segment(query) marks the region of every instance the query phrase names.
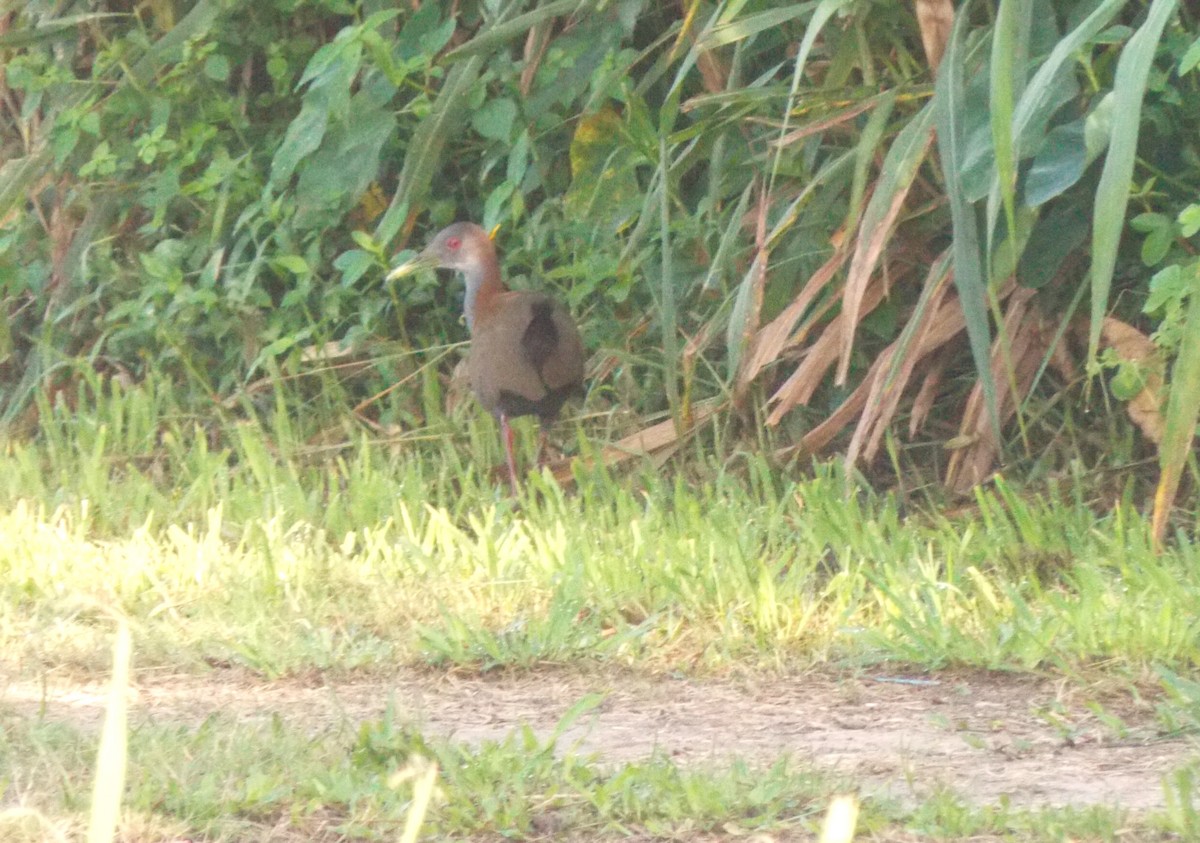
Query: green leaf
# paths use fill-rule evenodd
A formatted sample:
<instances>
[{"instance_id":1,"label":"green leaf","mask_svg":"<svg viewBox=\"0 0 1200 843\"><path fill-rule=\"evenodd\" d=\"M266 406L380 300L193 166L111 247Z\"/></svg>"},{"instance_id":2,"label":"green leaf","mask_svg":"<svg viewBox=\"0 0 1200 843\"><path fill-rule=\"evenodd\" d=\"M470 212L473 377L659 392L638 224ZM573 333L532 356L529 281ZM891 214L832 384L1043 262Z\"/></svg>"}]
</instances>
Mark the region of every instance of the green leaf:
<instances>
[{"instance_id":1,"label":"green leaf","mask_svg":"<svg viewBox=\"0 0 1200 843\"><path fill-rule=\"evenodd\" d=\"M1158 272L1151 278L1148 295L1142 309L1144 313L1155 314L1179 306L1192 291L1193 279L1179 264L1171 264Z\"/></svg>"},{"instance_id":2,"label":"green leaf","mask_svg":"<svg viewBox=\"0 0 1200 843\"><path fill-rule=\"evenodd\" d=\"M984 276L978 229L973 206L966 195L959 176L963 163L965 96L965 41L970 0L957 10L955 22L939 72L933 104L937 120L937 139L949 200L953 233L952 250L954 277L965 319L969 346L993 430L999 431L997 395L990 359L990 333L987 302L987 281Z\"/></svg>"},{"instance_id":3,"label":"green leaf","mask_svg":"<svg viewBox=\"0 0 1200 843\"><path fill-rule=\"evenodd\" d=\"M513 124L517 114L516 104L511 99L494 99L488 101L472 115L472 125L479 134L488 139L498 141L506 141L510 138Z\"/></svg>"},{"instance_id":4,"label":"green leaf","mask_svg":"<svg viewBox=\"0 0 1200 843\"><path fill-rule=\"evenodd\" d=\"M1085 130L1085 121L1081 119L1056 127L1050 131L1035 158L1026 177L1024 201L1027 206L1036 207L1061 194L1079 181L1087 165L1086 148L1084 140Z\"/></svg>"},{"instance_id":5,"label":"green leaf","mask_svg":"<svg viewBox=\"0 0 1200 843\"><path fill-rule=\"evenodd\" d=\"M639 164L646 163L629 141L620 116L610 107L581 118L577 123L569 150L572 178L565 199L568 212L578 218L592 220L598 233L614 234L627 224L642 205L643 192L638 180L636 170Z\"/></svg>"},{"instance_id":6,"label":"green leaf","mask_svg":"<svg viewBox=\"0 0 1200 843\"><path fill-rule=\"evenodd\" d=\"M1095 196L1092 244L1091 289L1091 317L1088 347L1088 363L1096 359L1102 325L1109 306L1108 298L1119 246L1136 154L1143 98L1150 69L1163 28L1176 6L1176 0L1153 0L1146 20L1126 45L1118 62L1114 86L1114 112L1121 118L1114 121L1111 141Z\"/></svg>"},{"instance_id":7,"label":"green leaf","mask_svg":"<svg viewBox=\"0 0 1200 843\"><path fill-rule=\"evenodd\" d=\"M382 247L369 233L359 230L355 230L351 232L351 238L364 250L373 254L382 254Z\"/></svg>"},{"instance_id":8,"label":"green leaf","mask_svg":"<svg viewBox=\"0 0 1200 843\"><path fill-rule=\"evenodd\" d=\"M1168 517L1176 495L1183 468L1191 454L1200 412L1200 264L1192 263L1188 269L1191 292L1188 310L1176 359L1171 371L1163 440L1160 446L1160 481L1156 491L1153 524L1155 540L1160 543L1165 530Z\"/></svg>"},{"instance_id":9,"label":"green leaf","mask_svg":"<svg viewBox=\"0 0 1200 843\"><path fill-rule=\"evenodd\" d=\"M1119 364L1117 372L1109 382L1109 388L1114 397L1121 401L1127 402L1133 399L1146 388L1146 379L1139 365L1131 361L1123 361Z\"/></svg>"},{"instance_id":10,"label":"green leaf","mask_svg":"<svg viewBox=\"0 0 1200 843\"><path fill-rule=\"evenodd\" d=\"M785 23L809 12L817 6L815 2L785 4L781 7L720 23L707 29L697 41L695 47L698 52L709 51L721 46L748 38L765 30L779 27Z\"/></svg>"},{"instance_id":11,"label":"green leaf","mask_svg":"<svg viewBox=\"0 0 1200 843\"><path fill-rule=\"evenodd\" d=\"M451 67L430 113L417 127L409 144L394 196L388 209L376 227L375 236L380 242L388 243L402 225L409 208L420 208L428 196L434 171L439 162L445 144L461 125L464 115L466 95L477 80L484 61L480 57L473 56Z\"/></svg>"},{"instance_id":12,"label":"green leaf","mask_svg":"<svg viewBox=\"0 0 1200 843\"><path fill-rule=\"evenodd\" d=\"M1189 47L1185 52L1179 63L1178 70L1178 74L1182 76L1188 73L1196 67L1200 62L1200 38L1197 38Z\"/></svg>"},{"instance_id":13,"label":"green leaf","mask_svg":"<svg viewBox=\"0 0 1200 843\"><path fill-rule=\"evenodd\" d=\"M1166 257L1174 241L1175 233L1174 226L1168 222L1167 224L1153 229L1149 232L1143 242L1140 255L1142 261L1145 266L1150 267L1157 265Z\"/></svg>"},{"instance_id":14,"label":"green leaf","mask_svg":"<svg viewBox=\"0 0 1200 843\"><path fill-rule=\"evenodd\" d=\"M376 265L376 259L373 253L358 249L352 249L344 252L333 261L333 266L342 272L341 283L343 287L349 287L356 283L364 274Z\"/></svg>"},{"instance_id":15,"label":"green leaf","mask_svg":"<svg viewBox=\"0 0 1200 843\"><path fill-rule=\"evenodd\" d=\"M307 274L310 270L308 262L300 255L292 254L276 257L271 261L272 265L285 270L297 276Z\"/></svg>"},{"instance_id":16,"label":"green leaf","mask_svg":"<svg viewBox=\"0 0 1200 843\"><path fill-rule=\"evenodd\" d=\"M510 181L504 181L491 191L485 202L483 216L481 224L485 230L490 230L503 221L504 217L505 206L513 196L514 186Z\"/></svg>"},{"instance_id":17,"label":"green leaf","mask_svg":"<svg viewBox=\"0 0 1200 843\"><path fill-rule=\"evenodd\" d=\"M594 5L586 0L555 0L551 2L537 4L533 10L506 20L498 18L484 30L465 43L453 49L446 55L447 59L455 61L459 59L492 51L521 36L540 23L564 15L575 14ZM510 8L517 4L508 4Z\"/></svg>"},{"instance_id":18,"label":"green leaf","mask_svg":"<svg viewBox=\"0 0 1200 843\"><path fill-rule=\"evenodd\" d=\"M1038 221L1028 239L1018 264L1017 275L1019 281L1023 286L1039 289L1055 278L1065 258L1083 244L1090 230L1091 221L1088 214L1077 205L1063 205L1056 203L1052 212Z\"/></svg>"},{"instance_id":19,"label":"green leaf","mask_svg":"<svg viewBox=\"0 0 1200 843\"><path fill-rule=\"evenodd\" d=\"M1012 128L1014 103L1023 90L1028 56L1028 45L1033 14L1031 0L1001 0L992 39L991 64L989 79L989 104L991 136L997 183L1009 231L1016 228L1015 214L1016 163ZM988 247L990 252L993 228L989 214Z\"/></svg>"},{"instance_id":20,"label":"green leaf","mask_svg":"<svg viewBox=\"0 0 1200 843\"><path fill-rule=\"evenodd\" d=\"M324 102L310 101L306 99L299 114L289 126L283 140L272 161L270 180L272 185L278 187L292 176L300 160L316 150L324 137L328 123L329 114Z\"/></svg>"},{"instance_id":21,"label":"green leaf","mask_svg":"<svg viewBox=\"0 0 1200 843\"><path fill-rule=\"evenodd\" d=\"M1141 245L1141 262L1150 267L1162 261L1175 239L1175 224L1166 214L1140 214L1129 221L1129 227L1147 236Z\"/></svg>"},{"instance_id":22,"label":"green leaf","mask_svg":"<svg viewBox=\"0 0 1200 843\"><path fill-rule=\"evenodd\" d=\"M228 80L231 70L229 61L227 57L219 53L215 53L208 56L205 62L203 70L204 74L210 79L220 82L224 82Z\"/></svg>"},{"instance_id":23,"label":"green leaf","mask_svg":"<svg viewBox=\"0 0 1200 843\"><path fill-rule=\"evenodd\" d=\"M1200 230L1200 204L1191 204L1182 210L1178 216L1178 221L1182 236L1186 238L1190 238Z\"/></svg>"},{"instance_id":24,"label":"green leaf","mask_svg":"<svg viewBox=\"0 0 1200 843\"><path fill-rule=\"evenodd\" d=\"M1050 54L1034 75L1014 110L1013 131L1018 161L1028 154L1020 150L1036 148L1045 132L1044 126L1062 104L1074 98L1078 92L1078 85L1075 79L1075 65L1077 54L1108 22L1125 4L1124 0L1103 0L1078 26L1056 43Z\"/></svg>"}]
</instances>

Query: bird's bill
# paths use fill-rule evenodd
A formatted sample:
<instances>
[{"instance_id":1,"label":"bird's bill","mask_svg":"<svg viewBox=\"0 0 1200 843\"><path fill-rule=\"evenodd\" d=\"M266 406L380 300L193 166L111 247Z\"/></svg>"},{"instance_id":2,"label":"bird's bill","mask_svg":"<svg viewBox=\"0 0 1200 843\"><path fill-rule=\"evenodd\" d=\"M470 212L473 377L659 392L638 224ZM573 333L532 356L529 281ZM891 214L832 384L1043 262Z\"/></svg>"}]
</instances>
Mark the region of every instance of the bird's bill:
<instances>
[{"instance_id":1,"label":"bird's bill","mask_svg":"<svg viewBox=\"0 0 1200 843\"><path fill-rule=\"evenodd\" d=\"M423 252L415 257L391 269L385 277L385 281L390 281L413 274L424 269L433 269L437 268L438 263L435 257L426 255Z\"/></svg>"}]
</instances>

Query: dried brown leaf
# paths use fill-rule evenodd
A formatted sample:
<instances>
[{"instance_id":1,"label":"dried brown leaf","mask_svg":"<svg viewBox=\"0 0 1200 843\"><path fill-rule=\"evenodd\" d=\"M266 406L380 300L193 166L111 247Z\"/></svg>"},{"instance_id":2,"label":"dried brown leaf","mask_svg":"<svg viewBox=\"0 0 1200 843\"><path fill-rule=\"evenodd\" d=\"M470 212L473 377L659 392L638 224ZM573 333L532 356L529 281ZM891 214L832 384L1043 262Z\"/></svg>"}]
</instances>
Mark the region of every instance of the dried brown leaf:
<instances>
[{"instance_id":1,"label":"dried brown leaf","mask_svg":"<svg viewBox=\"0 0 1200 843\"><path fill-rule=\"evenodd\" d=\"M934 286L925 307L914 317L919 319L914 336L897 368L893 366L894 356L900 351L900 340L893 342L880 357L868 376L871 387L868 400L847 450L847 463L854 464L860 456L868 462L873 459L882 443L884 433L897 413L901 397L919 361L948 342L958 332L949 333L946 329L955 323L952 313L943 313L941 308L943 300L950 289L950 273L944 270L937 272L942 262L936 260L924 284ZM955 311L962 312L955 304ZM930 341L936 335L937 341Z\"/></svg>"},{"instance_id":2,"label":"dried brown leaf","mask_svg":"<svg viewBox=\"0 0 1200 843\"><path fill-rule=\"evenodd\" d=\"M1030 305L1036 291L1022 287L1016 289L1007 302L1003 329L1008 340L1007 354L999 337L993 343L991 361L992 375L996 384L1010 384L1005 370L1006 360L1011 360L1013 381L1017 391L1015 396L1012 389L1002 389L997 397L997 415L1001 425L1014 414L1017 406L1026 396L1054 338L1054 324ZM947 468L946 485L955 492L963 493L989 477L995 467L999 453L999 433L992 429L990 418L985 408L981 383L977 382L970 393L964 412L959 435L970 438L971 444L952 452Z\"/></svg>"},{"instance_id":3,"label":"dried brown leaf","mask_svg":"<svg viewBox=\"0 0 1200 843\"><path fill-rule=\"evenodd\" d=\"M554 26L554 19L540 21L528 31L524 48L524 65L520 76L519 87L522 97L528 97L538 70L550 42Z\"/></svg>"},{"instance_id":4,"label":"dried brown leaf","mask_svg":"<svg viewBox=\"0 0 1200 843\"><path fill-rule=\"evenodd\" d=\"M897 189L887 210L873 230L859 232L842 297L844 318L842 322L841 352L835 379L836 385L844 384L848 375L857 326L863 315L872 308L864 307L864 298L883 250L889 239L912 184L911 180Z\"/></svg>"},{"instance_id":5,"label":"dried brown leaf","mask_svg":"<svg viewBox=\"0 0 1200 843\"><path fill-rule=\"evenodd\" d=\"M869 110L879 103L877 98L867 98L824 118L805 125L792 131L780 138L770 141L768 145L774 147L786 147L794 144L808 137L821 133L830 128L852 120L859 115Z\"/></svg>"},{"instance_id":6,"label":"dried brown leaf","mask_svg":"<svg viewBox=\"0 0 1200 843\"><path fill-rule=\"evenodd\" d=\"M932 75L937 73L954 20L954 11L951 0L915 0L915 10L924 49Z\"/></svg>"},{"instance_id":7,"label":"dried brown leaf","mask_svg":"<svg viewBox=\"0 0 1200 843\"><path fill-rule=\"evenodd\" d=\"M932 409L945 369L946 357L935 357L932 365L925 373L910 411L908 435L912 440L922 428Z\"/></svg>"},{"instance_id":8,"label":"dried brown leaf","mask_svg":"<svg viewBox=\"0 0 1200 843\"><path fill-rule=\"evenodd\" d=\"M786 308L769 323L756 333L739 375L748 383L754 380L764 367L776 361L784 349L795 343L789 338L796 324L844 263L849 254L844 249L837 249L824 265L813 274L800 292Z\"/></svg>"},{"instance_id":9,"label":"dried brown leaf","mask_svg":"<svg viewBox=\"0 0 1200 843\"><path fill-rule=\"evenodd\" d=\"M768 426L777 425L784 415L797 405L807 403L830 368L836 363L846 317L844 311L832 319L809 349L798 367L770 398L768 403L776 404L766 422ZM883 297L883 282L876 282L868 288L863 299L863 309L868 311L876 307Z\"/></svg>"},{"instance_id":10,"label":"dried brown leaf","mask_svg":"<svg viewBox=\"0 0 1200 843\"><path fill-rule=\"evenodd\" d=\"M629 435L603 449L599 457L606 465L613 466L634 458L651 458L658 464L666 460L698 426L723 408L726 402L719 398L709 398L692 405L691 423L681 430L676 426L674 419L667 419ZM569 458L547 463L546 467L560 484L566 484L572 481L572 466L577 458Z\"/></svg>"},{"instance_id":11,"label":"dried brown leaf","mask_svg":"<svg viewBox=\"0 0 1200 843\"><path fill-rule=\"evenodd\" d=\"M1156 445L1161 443L1164 431L1164 422L1162 401L1165 366L1157 347L1150 338L1132 326L1112 317L1106 317L1101 328L1101 347L1112 348L1122 360L1138 364L1143 373L1145 382L1142 390L1127 403L1126 410L1130 418L1142 431L1145 436Z\"/></svg>"}]
</instances>

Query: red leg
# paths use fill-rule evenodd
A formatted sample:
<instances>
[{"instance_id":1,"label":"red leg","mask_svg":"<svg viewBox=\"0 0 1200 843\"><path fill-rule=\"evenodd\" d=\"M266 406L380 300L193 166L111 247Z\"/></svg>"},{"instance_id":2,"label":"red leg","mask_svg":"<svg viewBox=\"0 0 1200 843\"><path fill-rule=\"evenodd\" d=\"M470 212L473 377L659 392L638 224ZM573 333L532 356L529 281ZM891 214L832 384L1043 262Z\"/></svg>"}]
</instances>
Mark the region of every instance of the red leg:
<instances>
[{"instance_id":1,"label":"red leg","mask_svg":"<svg viewBox=\"0 0 1200 843\"><path fill-rule=\"evenodd\" d=\"M506 452L506 458L509 471L512 494L517 497L519 490L513 450L514 446L514 435L506 414L501 413L500 418L501 430Z\"/></svg>"}]
</instances>

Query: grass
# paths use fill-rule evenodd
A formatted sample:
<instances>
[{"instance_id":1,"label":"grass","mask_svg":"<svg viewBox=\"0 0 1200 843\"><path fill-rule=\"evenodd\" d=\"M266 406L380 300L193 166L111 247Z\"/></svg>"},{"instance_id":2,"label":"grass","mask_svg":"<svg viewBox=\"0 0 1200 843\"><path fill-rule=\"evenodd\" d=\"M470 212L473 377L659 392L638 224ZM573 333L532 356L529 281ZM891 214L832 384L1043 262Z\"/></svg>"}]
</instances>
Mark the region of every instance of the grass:
<instances>
[{"instance_id":1,"label":"grass","mask_svg":"<svg viewBox=\"0 0 1200 843\"><path fill-rule=\"evenodd\" d=\"M454 837L541 839L569 830L574 839L689 839L717 833L739 838L758 831L812 837L832 795L853 785L784 756L766 767L732 759L726 766L681 766L662 756L615 767L525 729L477 746L426 738L390 713L352 729L343 724L314 736L278 717L256 725L215 714L194 730L148 724L131 732L129 755L136 759L125 797L125 809L137 840L167 839L185 833L212 840L395 840L411 806L414 778L394 773L433 762L441 772L423 831L435 839ZM1130 830L1130 817L1104 808L1024 810L1001 804L979 808L943 791L912 810L881 800L866 800L858 824L868 839L896 839L901 832L928 839L1062 839L1067 836L1114 840ZM88 805L82 783L89 778L94 735L60 724L35 723L5 732L0 759L9 768L20 758L24 779L14 785L19 797L35 781L38 798L77 812ZM0 813L0 830L9 841L31 824L28 814ZM562 728L587 708L583 704L565 717Z\"/></svg>"},{"instance_id":2,"label":"grass","mask_svg":"<svg viewBox=\"0 0 1200 843\"><path fill-rule=\"evenodd\" d=\"M176 411L169 390L109 388L85 414L44 407L40 440L5 442L0 453L0 668L19 679L107 677L111 662L113 616L127 619L137 669L194 673L233 664L262 678L386 674L402 664L461 671L536 670L549 665L697 675L794 671L831 663L849 671L885 662L931 670L961 667L1061 675L1075 682L1143 686L1153 670L1160 679L1159 720L1172 733L1197 732L1200 692L1189 677L1200 656L1200 566L1189 543L1156 556L1142 515L1125 506L1097 514L1079 496L1050 499L1019 493L1001 480L978 495L968 515L903 514L894 500L855 487L828 467L795 479L753 455L707 464L698 457L675 475L646 468L618 477L602 468L578 468L571 493L535 474L516 502L478 466L499 459L486 420L472 419L463 436L389 442L349 433L337 448L305 446L282 399L267 420L206 427ZM785 757L765 767L731 759L727 767L682 767L665 758L613 766L520 729L502 741L475 745L425 737L394 715L353 727L345 722L316 733L278 719L257 726L214 715L197 729L143 723L129 732L123 833L131 840L395 839L402 833L417 776L393 776L424 757L440 770L424 829L435 836L585 839L749 834L813 835L838 783ZM98 734L81 726L18 717L0 705L0 838L79 837ZM865 801L859 828L884 840L899 836L1114 839L1131 820L1110 809L1037 811L967 804L948 793L913 807ZM1193 771L1181 770L1168 784L1168 811L1132 824L1148 838L1196 829Z\"/></svg>"}]
</instances>

